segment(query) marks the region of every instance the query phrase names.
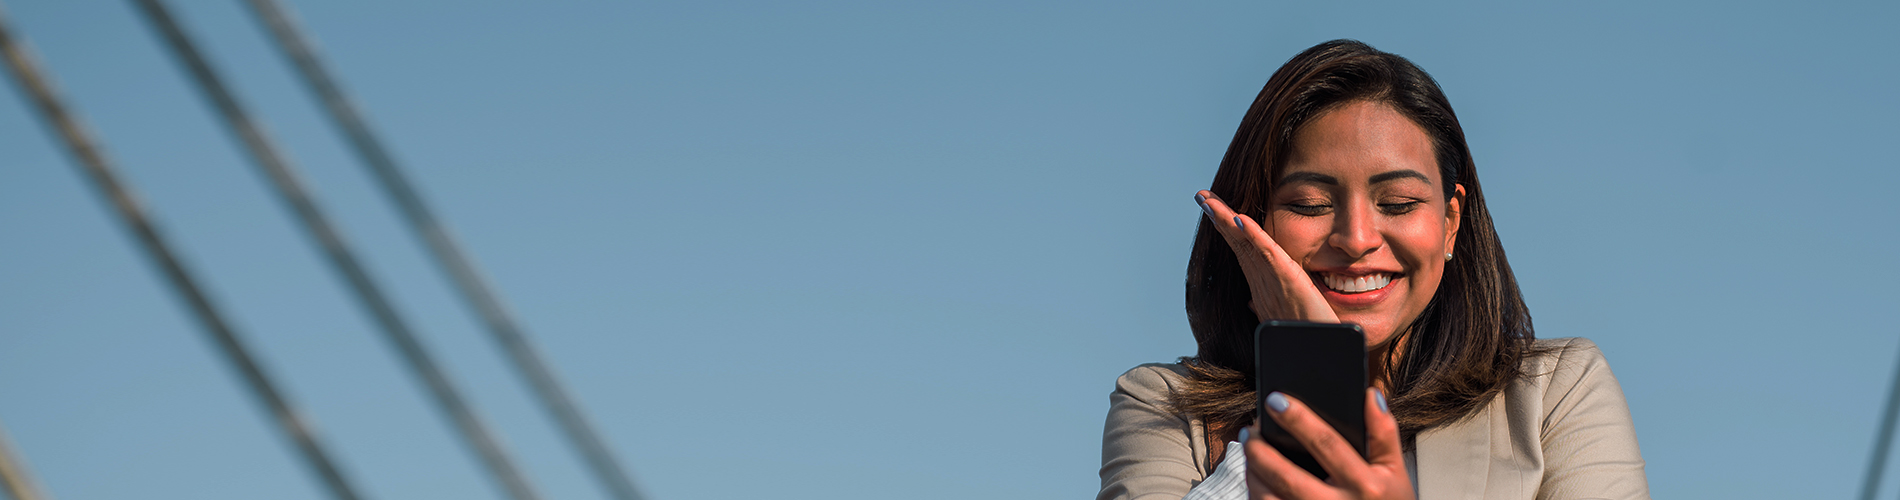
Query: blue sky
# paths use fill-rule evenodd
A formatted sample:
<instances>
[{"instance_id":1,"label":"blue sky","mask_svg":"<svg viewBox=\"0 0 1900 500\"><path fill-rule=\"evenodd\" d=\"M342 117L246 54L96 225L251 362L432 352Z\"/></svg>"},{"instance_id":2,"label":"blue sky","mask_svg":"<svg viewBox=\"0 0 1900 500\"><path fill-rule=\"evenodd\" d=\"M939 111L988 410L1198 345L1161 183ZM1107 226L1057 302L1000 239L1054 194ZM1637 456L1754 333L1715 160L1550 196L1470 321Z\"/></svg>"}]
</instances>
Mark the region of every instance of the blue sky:
<instances>
[{"instance_id":1,"label":"blue sky","mask_svg":"<svg viewBox=\"0 0 1900 500\"><path fill-rule=\"evenodd\" d=\"M1246 106L1279 63L1322 40L1352 37L1413 59L1441 82L1465 126L1506 249L1543 337L1587 336L1601 345L1627 391L1656 497L1837 498L1856 493L1900 345L1894 314L1900 174L1891 146L1900 133L1900 8L1891 3L1595 2L1587 5L1351 3L565 3L335 1L292 4L333 68L509 302L651 498L1086 498L1096 491L1101 425L1114 377L1131 366L1192 354L1180 289L1196 216L1191 194L1207 184ZM324 498L320 490L9 83L0 117L0 422L54 498ZM499 498L458 443L127 2L16 0L5 7L168 232L372 498ZM179 1L182 20L289 154L371 267L550 499L602 497L237 1Z\"/></svg>"}]
</instances>

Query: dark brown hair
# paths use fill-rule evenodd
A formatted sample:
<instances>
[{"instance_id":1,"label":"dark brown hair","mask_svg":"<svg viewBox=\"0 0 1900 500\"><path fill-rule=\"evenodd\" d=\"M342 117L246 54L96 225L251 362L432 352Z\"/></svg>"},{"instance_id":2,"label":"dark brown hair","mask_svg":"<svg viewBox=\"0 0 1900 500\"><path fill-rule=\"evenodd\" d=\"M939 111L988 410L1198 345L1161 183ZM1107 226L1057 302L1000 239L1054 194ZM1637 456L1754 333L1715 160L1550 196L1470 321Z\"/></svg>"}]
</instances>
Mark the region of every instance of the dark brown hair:
<instances>
[{"instance_id":1,"label":"dark brown hair","mask_svg":"<svg viewBox=\"0 0 1900 500\"><path fill-rule=\"evenodd\" d=\"M1298 131L1312 119L1343 104L1368 101L1387 104L1423 129L1430 138L1447 200L1460 183L1466 190L1454 251L1434 296L1417 318L1387 341L1385 353L1384 376L1391 408L1404 435L1456 420L1482 406L1520 375L1519 362L1533 347L1533 325L1492 223L1461 126L1436 81L1410 61L1350 39L1322 43L1295 56L1273 74L1244 117L1209 189L1237 212L1259 219L1269 215L1269 197ZM1201 219L1187 270L1186 311L1198 348L1197 356L1181 358L1192 376L1170 399L1176 410L1203 418L1215 436L1252 422L1255 408L1253 331L1258 319L1248 306L1251 292L1233 250L1205 217Z\"/></svg>"}]
</instances>

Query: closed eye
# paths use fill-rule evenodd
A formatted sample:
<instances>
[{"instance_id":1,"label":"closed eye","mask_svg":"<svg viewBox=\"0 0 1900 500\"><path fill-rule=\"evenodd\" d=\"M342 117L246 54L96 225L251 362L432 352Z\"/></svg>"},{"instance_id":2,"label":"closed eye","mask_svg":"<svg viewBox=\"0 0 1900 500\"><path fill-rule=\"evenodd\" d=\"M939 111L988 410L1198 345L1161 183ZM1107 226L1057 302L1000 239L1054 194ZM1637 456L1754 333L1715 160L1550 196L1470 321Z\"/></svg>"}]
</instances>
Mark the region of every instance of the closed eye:
<instances>
[{"instance_id":1,"label":"closed eye","mask_svg":"<svg viewBox=\"0 0 1900 500\"><path fill-rule=\"evenodd\" d=\"M1389 215L1399 215L1412 212L1418 208L1424 202L1418 201L1410 201L1398 203L1384 203L1378 204L1382 211Z\"/></svg>"},{"instance_id":2,"label":"closed eye","mask_svg":"<svg viewBox=\"0 0 1900 500\"><path fill-rule=\"evenodd\" d=\"M1285 205L1288 210L1300 215L1307 216L1320 216L1330 212L1332 205L1313 203L1290 203Z\"/></svg>"}]
</instances>

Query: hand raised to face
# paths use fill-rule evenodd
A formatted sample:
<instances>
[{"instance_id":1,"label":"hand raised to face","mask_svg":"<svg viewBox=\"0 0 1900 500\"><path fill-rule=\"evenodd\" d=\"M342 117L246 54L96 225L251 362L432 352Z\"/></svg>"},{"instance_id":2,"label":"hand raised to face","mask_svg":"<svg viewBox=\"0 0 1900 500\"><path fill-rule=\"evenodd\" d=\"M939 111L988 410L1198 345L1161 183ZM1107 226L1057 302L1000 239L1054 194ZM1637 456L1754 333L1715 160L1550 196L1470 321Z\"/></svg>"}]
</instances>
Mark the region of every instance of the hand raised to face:
<instances>
[{"instance_id":1,"label":"hand raised to face","mask_svg":"<svg viewBox=\"0 0 1900 500\"><path fill-rule=\"evenodd\" d=\"M1261 322L1269 320L1293 320L1330 323L1340 322L1338 317L1301 265L1295 261L1252 219L1234 212L1212 192L1203 190L1196 194L1196 200L1235 253L1246 277L1252 297L1249 305Z\"/></svg>"}]
</instances>

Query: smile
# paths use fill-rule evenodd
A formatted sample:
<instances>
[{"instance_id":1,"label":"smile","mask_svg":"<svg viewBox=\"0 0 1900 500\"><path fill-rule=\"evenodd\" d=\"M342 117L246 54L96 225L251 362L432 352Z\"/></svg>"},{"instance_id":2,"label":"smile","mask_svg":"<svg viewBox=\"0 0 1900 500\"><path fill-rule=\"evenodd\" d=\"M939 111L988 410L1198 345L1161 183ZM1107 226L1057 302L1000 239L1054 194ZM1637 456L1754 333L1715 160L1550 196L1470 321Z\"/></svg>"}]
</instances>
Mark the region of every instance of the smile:
<instances>
[{"instance_id":1,"label":"smile","mask_svg":"<svg viewBox=\"0 0 1900 500\"><path fill-rule=\"evenodd\" d=\"M1321 275L1326 287L1336 292L1349 294L1376 291L1384 288L1390 284L1394 277L1395 273L1377 273L1361 276L1344 276L1327 273Z\"/></svg>"}]
</instances>

